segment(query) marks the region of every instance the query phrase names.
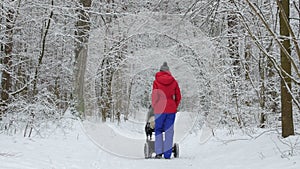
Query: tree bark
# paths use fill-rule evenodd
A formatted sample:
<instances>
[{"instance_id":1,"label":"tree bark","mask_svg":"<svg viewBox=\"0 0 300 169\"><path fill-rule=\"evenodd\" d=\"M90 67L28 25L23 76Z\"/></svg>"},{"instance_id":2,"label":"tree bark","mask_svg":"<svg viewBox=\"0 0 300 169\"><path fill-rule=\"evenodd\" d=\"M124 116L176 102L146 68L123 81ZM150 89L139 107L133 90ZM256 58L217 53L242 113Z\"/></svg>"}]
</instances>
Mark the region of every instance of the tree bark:
<instances>
[{"instance_id":1,"label":"tree bark","mask_svg":"<svg viewBox=\"0 0 300 169\"><path fill-rule=\"evenodd\" d=\"M232 99L236 104L236 117L234 117L240 127L242 125L241 118L241 117L239 113L239 107L238 98L239 83L241 72L241 68L239 52L239 44L237 35L238 24L238 20L237 15L231 7L228 12L228 19L227 23L228 29L228 37L229 35L228 44L228 53L231 61L232 67L232 72L231 76L232 80L231 84L232 94ZM235 5L234 0L229 0L230 7L234 6Z\"/></svg>"},{"instance_id":2,"label":"tree bark","mask_svg":"<svg viewBox=\"0 0 300 169\"><path fill-rule=\"evenodd\" d=\"M293 114L292 109L292 101L291 88L292 90L291 82L291 78L287 75L292 75L291 74L291 63L288 57L282 48L280 52L281 58L281 64L283 71L284 71L288 74L282 73L283 77L281 81L281 98L282 128L282 135L283 137L287 137L291 135L294 135ZM283 11L288 18L289 16L289 0L280 1L280 2L284 10L280 10L280 35L283 37L282 44L288 53L291 54L291 49L290 39L289 41L290 34L288 29L288 25L285 23L283 13Z\"/></svg>"},{"instance_id":3,"label":"tree bark","mask_svg":"<svg viewBox=\"0 0 300 169\"><path fill-rule=\"evenodd\" d=\"M5 42L3 50L4 50L4 56L2 60L1 61L3 65L1 80L1 84L2 90L1 94L0 111L0 120L2 120L2 117L6 110L6 107L9 101L9 93L11 89L12 84L11 83L11 72L12 60L13 40L14 19L15 12L13 8L9 9L8 10L6 16L6 23L5 38Z\"/></svg>"},{"instance_id":4,"label":"tree bark","mask_svg":"<svg viewBox=\"0 0 300 169\"><path fill-rule=\"evenodd\" d=\"M75 90L76 108L78 112L82 115L84 115L85 108L84 91L84 83L87 59L88 53L88 49L87 45L89 37L90 25L90 17L88 12L90 7L91 7L91 0L79 0L80 5L81 5L78 10L78 20L76 24L77 29L75 33L76 39L75 60L75 73L74 71L75 77L75 84L74 86Z\"/></svg>"},{"instance_id":5,"label":"tree bark","mask_svg":"<svg viewBox=\"0 0 300 169\"><path fill-rule=\"evenodd\" d=\"M229 44L229 55L232 61L233 71L234 76L238 76L241 74L240 71L240 57L238 51L239 51L238 47L239 45L237 34L238 24L238 20L237 15L234 11L230 9L228 16L228 23L227 21L228 26ZM233 0L229 0L230 4L233 6L234 6L234 2Z\"/></svg>"},{"instance_id":6,"label":"tree bark","mask_svg":"<svg viewBox=\"0 0 300 169\"><path fill-rule=\"evenodd\" d=\"M263 128L265 127L266 115L265 116L266 100L266 88L265 79L266 81L265 74L266 69L265 60L265 55L262 53L259 58L259 68L260 80L259 99L261 111L260 114L260 127Z\"/></svg>"}]
</instances>

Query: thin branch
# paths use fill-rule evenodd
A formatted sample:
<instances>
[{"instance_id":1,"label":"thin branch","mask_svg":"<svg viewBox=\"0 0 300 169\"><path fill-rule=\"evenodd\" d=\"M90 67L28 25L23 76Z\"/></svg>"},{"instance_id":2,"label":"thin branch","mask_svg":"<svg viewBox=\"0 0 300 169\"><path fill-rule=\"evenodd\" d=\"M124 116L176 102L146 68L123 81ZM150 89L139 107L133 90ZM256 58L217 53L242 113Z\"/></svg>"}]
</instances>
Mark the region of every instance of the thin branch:
<instances>
[{"instance_id":1,"label":"thin branch","mask_svg":"<svg viewBox=\"0 0 300 169\"><path fill-rule=\"evenodd\" d=\"M50 25L53 15L53 10L51 10L46 27L45 33L44 33L42 41L42 46L40 55L38 60L38 64L35 70L34 80L34 84L33 91L35 95L37 93L36 89L38 74L38 68L39 70L41 63L42 65L42 60L44 56L45 49L46 43L46 38L48 34L48 32ZM53 0L51 1L52 5L54 4Z\"/></svg>"},{"instance_id":2,"label":"thin branch","mask_svg":"<svg viewBox=\"0 0 300 169\"><path fill-rule=\"evenodd\" d=\"M278 44L281 49L291 62L292 65L298 77L300 78L300 75L298 67L297 67L295 62L294 60L289 53L282 44L273 31L272 31L267 23L261 15L256 9L252 3L248 0L245 0L249 5L251 9L252 9L262 22L268 31L273 37ZM289 76L291 78L292 78L289 74L284 71L283 70L284 75ZM298 82L297 84L299 84Z\"/></svg>"},{"instance_id":3,"label":"thin branch","mask_svg":"<svg viewBox=\"0 0 300 169\"><path fill-rule=\"evenodd\" d=\"M298 8L295 1L293 1L293 3L295 7L295 8L297 11L300 16L300 11L299 6Z\"/></svg>"},{"instance_id":4,"label":"thin branch","mask_svg":"<svg viewBox=\"0 0 300 169\"><path fill-rule=\"evenodd\" d=\"M293 99L293 100L298 108L299 110L300 108L300 104L296 98L293 94L285 80L282 74L283 73L288 75L293 81L299 85L300 83L300 82L297 82L297 80L290 76L282 69L280 65L278 65L275 58L269 54L259 42L257 38L254 35L249 27L245 21L244 17L240 12L240 15L239 15L242 19L243 22L242 23L245 27L250 36L253 40L257 47L266 55L273 65L280 77L283 81L288 91L291 95Z\"/></svg>"},{"instance_id":5,"label":"thin branch","mask_svg":"<svg viewBox=\"0 0 300 169\"><path fill-rule=\"evenodd\" d=\"M183 17L182 16L182 20L185 19L185 18L187 15L192 9L192 8L196 6L196 4L201 0L196 0L188 9L185 13Z\"/></svg>"},{"instance_id":6,"label":"thin branch","mask_svg":"<svg viewBox=\"0 0 300 169\"><path fill-rule=\"evenodd\" d=\"M295 46L297 55L298 55L298 59L300 60L300 49L297 41L295 37L295 35L292 29L288 20L288 18L285 13L283 9L283 7L281 3L280 4L279 0L276 0L277 4L278 5L281 12L280 13L287 27L289 32L292 37L292 41L293 41Z\"/></svg>"}]
</instances>

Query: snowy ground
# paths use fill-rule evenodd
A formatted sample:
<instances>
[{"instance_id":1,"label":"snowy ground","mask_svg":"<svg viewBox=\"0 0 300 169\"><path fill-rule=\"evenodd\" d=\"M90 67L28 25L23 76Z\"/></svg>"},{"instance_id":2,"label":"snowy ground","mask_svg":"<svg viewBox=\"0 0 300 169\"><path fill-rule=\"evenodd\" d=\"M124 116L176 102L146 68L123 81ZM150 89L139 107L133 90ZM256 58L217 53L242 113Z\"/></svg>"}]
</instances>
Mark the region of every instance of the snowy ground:
<instances>
[{"instance_id":1,"label":"snowy ground","mask_svg":"<svg viewBox=\"0 0 300 169\"><path fill-rule=\"evenodd\" d=\"M131 152L137 152L142 156L133 158L131 157L127 158L114 155L114 153L125 156L122 151L118 152L110 153L101 149L101 145L108 146L94 139L86 132L97 133L97 128L82 128L83 124L77 121L71 121L72 128L63 130L57 129L45 138L38 137L26 138L18 135L10 136L6 134L0 134L0 169L121 169L149 169L157 168L172 169L176 168L181 169L185 168L196 169L280 169L284 168L289 169L300 169L300 137L296 136L285 139L281 139L275 131L256 131L251 137L239 131L234 131L235 135L229 135L229 130L217 130L214 137L206 137L210 134L210 130L204 129L198 132L189 133L184 139L180 141L180 158L174 158L170 160L160 159L161 160L149 159L144 159L142 155L143 149L140 148L143 142L133 140L139 140L139 132L130 133L124 124L119 126L108 123L110 134L115 135L122 133L124 137L132 137L132 144L123 143L124 140L112 139L109 146L124 147ZM134 127L135 132L141 129ZM127 122L131 126L136 126L130 122ZM105 133L103 130L99 135Z\"/></svg>"}]
</instances>

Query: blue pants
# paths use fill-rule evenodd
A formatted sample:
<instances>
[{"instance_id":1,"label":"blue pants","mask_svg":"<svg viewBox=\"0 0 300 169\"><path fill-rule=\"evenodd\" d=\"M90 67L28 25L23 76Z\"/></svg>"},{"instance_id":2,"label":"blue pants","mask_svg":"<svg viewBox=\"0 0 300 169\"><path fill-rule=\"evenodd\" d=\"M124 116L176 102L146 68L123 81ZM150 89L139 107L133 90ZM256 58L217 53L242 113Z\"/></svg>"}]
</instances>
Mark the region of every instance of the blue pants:
<instances>
[{"instance_id":1,"label":"blue pants","mask_svg":"<svg viewBox=\"0 0 300 169\"><path fill-rule=\"evenodd\" d=\"M174 132L174 123L176 115L175 113L168 114L164 113L162 114L155 114L155 153L158 154L164 154L164 158L168 159L171 157L172 151L173 140ZM165 133L165 137L163 137L163 132Z\"/></svg>"}]
</instances>

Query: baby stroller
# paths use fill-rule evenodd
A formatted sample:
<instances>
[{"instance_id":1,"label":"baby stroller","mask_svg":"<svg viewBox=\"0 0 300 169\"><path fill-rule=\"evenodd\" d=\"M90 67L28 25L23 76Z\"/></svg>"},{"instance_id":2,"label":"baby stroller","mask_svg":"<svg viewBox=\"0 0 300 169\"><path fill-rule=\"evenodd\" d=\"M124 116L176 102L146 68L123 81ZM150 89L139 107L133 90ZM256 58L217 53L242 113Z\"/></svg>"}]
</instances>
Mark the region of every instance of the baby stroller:
<instances>
[{"instance_id":1,"label":"baby stroller","mask_svg":"<svg viewBox=\"0 0 300 169\"><path fill-rule=\"evenodd\" d=\"M144 155L146 159L151 158L152 158L152 154L155 153L155 142L152 138L152 134L154 133L155 136L155 133L155 120L154 111L151 105L147 114L147 119L145 127L146 138L146 142L144 145ZM174 158L178 158L179 156L179 145L176 143L174 143L172 148L172 152L174 156ZM155 137L154 135L154 139Z\"/></svg>"}]
</instances>

